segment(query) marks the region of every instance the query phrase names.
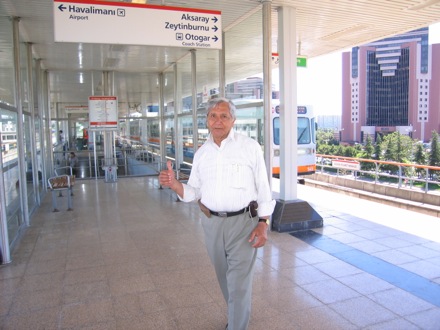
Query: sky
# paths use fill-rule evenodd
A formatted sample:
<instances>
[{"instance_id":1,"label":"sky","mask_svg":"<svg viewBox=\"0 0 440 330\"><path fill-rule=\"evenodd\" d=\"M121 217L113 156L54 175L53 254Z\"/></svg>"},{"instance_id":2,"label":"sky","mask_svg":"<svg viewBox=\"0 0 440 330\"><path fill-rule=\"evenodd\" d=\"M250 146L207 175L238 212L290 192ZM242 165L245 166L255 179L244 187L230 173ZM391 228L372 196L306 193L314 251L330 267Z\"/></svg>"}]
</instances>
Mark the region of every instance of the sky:
<instances>
[{"instance_id":1,"label":"sky","mask_svg":"<svg viewBox=\"0 0 440 330\"><path fill-rule=\"evenodd\" d=\"M307 60L307 68L297 68L298 87L297 90L298 104L305 105L309 105L313 108L315 115L341 115L342 103L342 52L339 52L310 59ZM440 23L431 25L429 30L430 44L440 43ZM273 72L273 81L278 81L278 75L276 71Z\"/></svg>"}]
</instances>

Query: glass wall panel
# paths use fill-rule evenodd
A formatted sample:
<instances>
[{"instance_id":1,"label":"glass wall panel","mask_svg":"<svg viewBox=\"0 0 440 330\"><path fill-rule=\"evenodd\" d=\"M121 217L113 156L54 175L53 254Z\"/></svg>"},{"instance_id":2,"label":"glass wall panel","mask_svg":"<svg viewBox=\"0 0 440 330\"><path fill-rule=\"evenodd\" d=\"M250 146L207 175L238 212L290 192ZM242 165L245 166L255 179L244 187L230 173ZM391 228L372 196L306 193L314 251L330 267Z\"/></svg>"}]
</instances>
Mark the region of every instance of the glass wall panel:
<instances>
[{"instance_id":1,"label":"glass wall panel","mask_svg":"<svg viewBox=\"0 0 440 330\"><path fill-rule=\"evenodd\" d=\"M10 242L13 242L17 235L20 227L23 223L20 206L19 181L19 172L17 148L17 116L15 112L5 110L0 108L2 149L2 157L3 161L2 166L5 186L0 188L5 190L6 201L5 210L6 208L8 233Z\"/></svg>"},{"instance_id":2,"label":"glass wall panel","mask_svg":"<svg viewBox=\"0 0 440 330\"><path fill-rule=\"evenodd\" d=\"M263 128L264 108L260 105L254 105L250 103L247 107L237 109L236 116L237 118L234 127L235 131L241 134L252 138L256 140L261 144L263 144L262 138Z\"/></svg>"},{"instance_id":3,"label":"glass wall panel","mask_svg":"<svg viewBox=\"0 0 440 330\"><path fill-rule=\"evenodd\" d=\"M236 66L226 65L226 81L225 96L233 101L237 107L236 117L237 117L234 128L239 133L253 138L263 145L264 138L263 134L264 130L264 111L262 105L264 86L263 78L261 78L263 70L263 41L261 36L262 22L262 12L258 11L225 33L226 53L225 52L226 62L233 59L233 61L242 60L242 62ZM246 47L241 48L244 53L237 53L237 47L233 46L239 43L242 45L246 43ZM249 76L249 64L252 63L251 67L258 68ZM278 49L272 49L273 53Z\"/></svg>"},{"instance_id":4,"label":"glass wall panel","mask_svg":"<svg viewBox=\"0 0 440 330\"><path fill-rule=\"evenodd\" d=\"M152 117L148 118L148 128L147 132L148 136L147 135L148 143L148 148L151 154L152 160L154 162L159 162L160 160L160 145L159 116L154 116L156 117Z\"/></svg>"},{"instance_id":5,"label":"glass wall panel","mask_svg":"<svg viewBox=\"0 0 440 330\"><path fill-rule=\"evenodd\" d=\"M179 117L179 124L182 133L181 137L181 150L183 158L184 163L192 163L194 153L193 144L193 118L191 114Z\"/></svg>"},{"instance_id":6,"label":"glass wall panel","mask_svg":"<svg viewBox=\"0 0 440 330\"><path fill-rule=\"evenodd\" d=\"M44 189L44 184L42 181L43 165L43 161L42 156L43 158L42 145L42 138L40 122L37 118L34 123L35 131L36 153L36 157L38 173L38 177L39 183L38 187L40 195L43 193Z\"/></svg>"},{"instance_id":7,"label":"glass wall panel","mask_svg":"<svg viewBox=\"0 0 440 330\"><path fill-rule=\"evenodd\" d=\"M2 102L11 105L15 105L14 86L15 82L13 54L12 23L9 17L0 16L0 29L2 37L2 51L0 59L0 102Z\"/></svg>"},{"instance_id":8,"label":"glass wall panel","mask_svg":"<svg viewBox=\"0 0 440 330\"><path fill-rule=\"evenodd\" d=\"M215 50L206 49L202 49L197 51L197 79L197 108L199 109L204 106L209 99L214 96L218 96L219 88L218 84L219 80L219 52ZM204 60L206 58L209 60Z\"/></svg>"},{"instance_id":9,"label":"glass wall panel","mask_svg":"<svg viewBox=\"0 0 440 330\"><path fill-rule=\"evenodd\" d=\"M165 115L173 114L174 112L174 71L170 70L164 73L164 93L165 107L164 111Z\"/></svg>"},{"instance_id":10,"label":"glass wall panel","mask_svg":"<svg viewBox=\"0 0 440 330\"><path fill-rule=\"evenodd\" d=\"M196 79L197 101L196 108L198 113L196 126L198 131L197 138L199 147L205 142L208 135L208 130L206 124L206 115L205 108L206 104L210 98L218 96L219 90L219 53L217 50L201 49L196 52L196 60L197 74ZM184 141L184 161L192 163L192 156L194 153L194 140L189 142ZM194 136L188 133L190 128L192 132L193 127L189 128L189 127L184 127L184 136Z\"/></svg>"},{"instance_id":11,"label":"glass wall panel","mask_svg":"<svg viewBox=\"0 0 440 330\"><path fill-rule=\"evenodd\" d=\"M188 139L188 134L184 137L182 117L182 114L189 117L185 124L187 127L192 125L191 117L192 113L192 78L191 53L189 52L187 56L183 57L178 63L177 68L177 78L180 79L177 86L175 86L178 90L178 94L181 98L176 102L179 102L178 107L176 103L175 111L179 111L178 116L178 120L174 122L175 127L174 128L175 135L174 137L175 157L177 165L179 169L184 161L184 148L187 149L184 145L184 139Z\"/></svg>"},{"instance_id":12,"label":"glass wall panel","mask_svg":"<svg viewBox=\"0 0 440 330\"><path fill-rule=\"evenodd\" d=\"M233 27L225 33L225 57L226 63L236 63L236 65L226 65L225 79L228 86L225 96L231 99L263 99L262 90L257 86L255 86L256 79L247 80L254 75L260 75L263 71L263 42L262 37L255 36L261 36L262 22L262 12L260 10ZM253 72L249 72L250 68L258 68ZM238 80L242 82L240 85L237 85ZM240 48L241 53L237 52ZM237 48L235 45L241 45Z\"/></svg>"},{"instance_id":13,"label":"glass wall panel","mask_svg":"<svg viewBox=\"0 0 440 330\"><path fill-rule=\"evenodd\" d=\"M166 138L166 156L168 157L175 158L174 134L174 120L175 119L171 118L165 120L165 124L164 131Z\"/></svg>"}]
</instances>

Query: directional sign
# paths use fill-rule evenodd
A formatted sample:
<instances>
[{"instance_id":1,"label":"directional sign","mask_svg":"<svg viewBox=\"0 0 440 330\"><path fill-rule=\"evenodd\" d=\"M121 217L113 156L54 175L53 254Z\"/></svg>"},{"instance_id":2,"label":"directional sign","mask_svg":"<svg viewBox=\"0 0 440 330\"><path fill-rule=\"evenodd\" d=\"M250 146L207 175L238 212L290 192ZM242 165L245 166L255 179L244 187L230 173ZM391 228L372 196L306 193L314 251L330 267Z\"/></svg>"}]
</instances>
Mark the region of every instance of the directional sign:
<instances>
[{"instance_id":1,"label":"directional sign","mask_svg":"<svg viewBox=\"0 0 440 330\"><path fill-rule=\"evenodd\" d=\"M297 67L307 67L307 58L302 56L297 56ZM277 68L279 64L279 54L277 53L272 53L272 66L273 68Z\"/></svg>"},{"instance_id":2,"label":"directional sign","mask_svg":"<svg viewBox=\"0 0 440 330\"><path fill-rule=\"evenodd\" d=\"M277 53L272 53L272 66L273 68L277 68L279 65L279 54Z\"/></svg>"},{"instance_id":3,"label":"directional sign","mask_svg":"<svg viewBox=\"0 0 440 330\"><path fill-rule=\"evenodd\" d=\"M337 160L332 160L332 166L338 168L344 169L357 171L360 170L360 163L356 161Z\"/></svg>"},{"instance_id":4,"label":"directional sign","mask_svg":"<svg viewBox=\"0 0 440 330\"><path fill-rule=\"evenodd\" d=\"M307 58L305 57L297 56L297 67L307 67Z\"/></svg>"},{"instance_id":5,"label":"directional sign","mask_svg":"<svg viewBox=\"0 0 440 330\"><path fill-rule=\"evenodd\" d=\"M90 111L88 111L88 106L80 105L67 105L63 107L67 114L86 114Z\"/></svg>"},{"instance_id":6,"label":"directional sign","mask_svg":"<svg viewBox=\"0 0 440 330\"><path fill-rule=\"evenodd\" d=\"M62 42L98 43L111 44L170 46L181 47L222 49L222 41L221 12L208 10L139 4L122 2L70 0L65 1L54 0L54 20L55 42Z\"/></svg>"}]
</instances>

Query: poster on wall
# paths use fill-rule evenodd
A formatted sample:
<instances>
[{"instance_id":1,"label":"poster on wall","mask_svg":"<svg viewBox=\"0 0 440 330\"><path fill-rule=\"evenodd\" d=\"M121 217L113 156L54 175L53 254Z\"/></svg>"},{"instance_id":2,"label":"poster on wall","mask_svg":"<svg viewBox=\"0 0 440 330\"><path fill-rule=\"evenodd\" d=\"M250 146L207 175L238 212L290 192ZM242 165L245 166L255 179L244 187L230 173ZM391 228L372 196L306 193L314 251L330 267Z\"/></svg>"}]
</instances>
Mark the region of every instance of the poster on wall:
<instances>
[{"instance_id":1,"label":"poster on wall","mask_svg":"<svg viewBox=\"0 0 440 330\"><path fill-rule=\"evenodd\" d=\"M118 102L116 96L89 96L89 130L118 130Z\"/></svg>"}]
</instances>

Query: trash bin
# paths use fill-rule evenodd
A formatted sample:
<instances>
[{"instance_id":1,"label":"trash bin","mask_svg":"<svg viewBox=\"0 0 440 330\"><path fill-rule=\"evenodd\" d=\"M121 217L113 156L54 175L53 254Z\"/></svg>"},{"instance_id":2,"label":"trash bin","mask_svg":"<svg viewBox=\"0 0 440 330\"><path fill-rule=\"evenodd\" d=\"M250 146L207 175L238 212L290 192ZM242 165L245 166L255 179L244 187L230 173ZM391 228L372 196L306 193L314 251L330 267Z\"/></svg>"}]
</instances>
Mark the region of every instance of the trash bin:
<instances>
[{"instance_id":1,"label":"trash bin","mask_svg":"<svg viewBox=\"0 0 440 330\"><path fill-rule=\"evenodd\" d=\"M105 171L105 182L116 182L117 180L117 169L118 169L117 165L111 165L107 166L103 166L103 170Z\"/></svg>"}]
</instances>

